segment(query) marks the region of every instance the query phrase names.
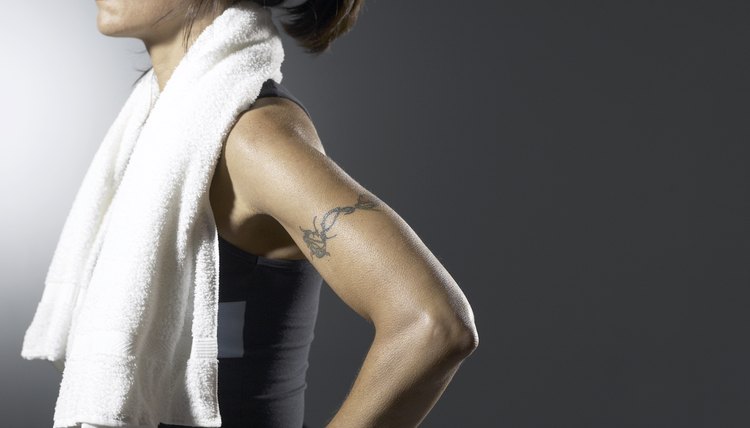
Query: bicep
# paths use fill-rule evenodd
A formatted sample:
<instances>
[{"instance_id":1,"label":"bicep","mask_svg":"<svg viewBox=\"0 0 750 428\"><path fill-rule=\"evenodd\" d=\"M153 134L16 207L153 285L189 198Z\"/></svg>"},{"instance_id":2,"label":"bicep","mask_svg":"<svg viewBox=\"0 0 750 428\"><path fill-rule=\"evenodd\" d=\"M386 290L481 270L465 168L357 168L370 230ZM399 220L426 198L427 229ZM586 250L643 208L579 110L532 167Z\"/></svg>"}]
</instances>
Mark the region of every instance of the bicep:
<instances>
[{"instance_id":1,"label":"bicep","mask_svg":"<svg viewBox=\"0 0 750 428\"><path fill-rule=\"evenodd\" d=\"M455 303L460 296L454 281L407 223L389 206L366 189L344 171L331 159L307 143L287 134L278 138L255 136L233 146L237 152L233 154L236 179L241 180L237 196L259 211L272 216L284 227L334 292L357 313L380 328L401 328L405 323L422 321L425 314L459 317Z\"/></svg>"}]
</instances>

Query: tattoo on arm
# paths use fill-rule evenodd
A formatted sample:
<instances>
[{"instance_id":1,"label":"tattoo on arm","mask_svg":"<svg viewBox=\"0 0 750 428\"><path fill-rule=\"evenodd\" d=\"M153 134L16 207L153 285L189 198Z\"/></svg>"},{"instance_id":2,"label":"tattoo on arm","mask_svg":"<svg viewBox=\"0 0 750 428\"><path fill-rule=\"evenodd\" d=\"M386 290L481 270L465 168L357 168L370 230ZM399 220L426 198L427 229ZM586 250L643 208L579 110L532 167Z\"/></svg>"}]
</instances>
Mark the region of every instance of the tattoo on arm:
<instances>
[{"instance_id":1,"label":"tattoo on arm","mask_svg":"<svg viewBox=\"0 0 750 428\"><path fill-rule=\"evenodd\" d=\"M303 233L303 240L309 248L311 252L311 256L316 256L320 258L331 254L326 251L326 241L338 235L327 235L328 231L332 228L338 217L342 213L346 215L350 214L356 210L368 210L379 211L375 202L367 199L364 194L360 194L356 203L352 206L346 206L333 208L324 214L320 223L320 231L316 223L317 215L313 219L313 224L314 230L299 228Z\"/></svg>"}]
</instances>

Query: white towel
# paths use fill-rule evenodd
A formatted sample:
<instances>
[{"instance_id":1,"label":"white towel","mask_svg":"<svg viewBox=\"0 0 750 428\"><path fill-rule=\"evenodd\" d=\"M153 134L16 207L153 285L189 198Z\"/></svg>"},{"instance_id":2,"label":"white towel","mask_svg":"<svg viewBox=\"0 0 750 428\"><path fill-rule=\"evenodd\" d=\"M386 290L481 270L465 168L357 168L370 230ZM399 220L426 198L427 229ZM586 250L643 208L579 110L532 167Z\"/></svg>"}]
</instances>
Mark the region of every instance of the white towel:
<instances>
[{"instance_id":1,"label":"white towel","mask_svg":"<svg viewBox=\"0 0 750 428\"><path fill-rule=\"evenodd\" d=\"M46 359L63 371L52 427L108 426L131 427L155 427L160 423L212 427L221 427L217 390L218 233L209 200L209 186L225 139L240 114L254 103L265 80L272 78L281 83L284 54L279 32L272 20L271 11L249 0L231 5L198 35L160 93L153 69L138 82L104 138L89 167L67 217L46 277L42 297L24 339L21 356L26 359Z\"/></svg>"}]
</instances>

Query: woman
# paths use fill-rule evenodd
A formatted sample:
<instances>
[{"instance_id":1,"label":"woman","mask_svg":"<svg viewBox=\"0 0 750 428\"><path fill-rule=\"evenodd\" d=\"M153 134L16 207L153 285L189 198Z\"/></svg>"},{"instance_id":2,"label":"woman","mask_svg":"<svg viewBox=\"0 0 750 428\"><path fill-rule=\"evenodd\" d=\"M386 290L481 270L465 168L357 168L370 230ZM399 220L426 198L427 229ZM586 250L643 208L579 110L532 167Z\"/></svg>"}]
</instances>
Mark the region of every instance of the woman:
<instances>
[{"instance_id":1,"label":"woman","mask_svg":"<svg viewBox=\"0 0 750 428\"><path fill-rule=\"evenodd\" d=\"M240 116L227 137L211 183L210 200L220 238L222 263L219 318L219 395L223 426L300 426L304 409L305 368L317 309L317 293L323 279L345 303L376 327L375 339L348 396L330 422L329 427L382 426L415 427L431 409L461 363L479 343L470 306L456 283L412 230L394 211L344 172L325 152L311 119L301 103L276 82L268 80L256 102ZM144 42L161 90L197 35L233 2L225 0L97 0L99 32L109 36L138 38ZM294 22L284 24L284 29L312 54L325 51L333 40L353 27L362 4L360 0L317 0L286 9ZM279 6L281 1L265 1L266 7Z\"/></svg>"}]
</instances>

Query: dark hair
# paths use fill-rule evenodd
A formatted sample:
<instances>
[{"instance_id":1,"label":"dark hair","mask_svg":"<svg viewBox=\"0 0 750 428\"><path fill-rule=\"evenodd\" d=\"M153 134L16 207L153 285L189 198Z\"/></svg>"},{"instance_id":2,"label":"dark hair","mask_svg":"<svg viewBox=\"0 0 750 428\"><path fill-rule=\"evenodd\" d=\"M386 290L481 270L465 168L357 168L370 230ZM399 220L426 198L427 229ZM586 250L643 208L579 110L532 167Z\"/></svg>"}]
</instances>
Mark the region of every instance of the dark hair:
<instances>
[{"instance_id":1,"label":"dark hair","mask_svg":"<svg viewBox=\"0 0 750 428\"><path fill-rule=\"evenodd\" d=\"M289 7L280 6L287 0L228 0L209 0L192 0L187 8L185 18L188 24L183 43L184 48L187 51L194 21L209 8L215 14L223 7L243 1L252 1L264 7L279 7L284 10L283 17L291 17L288 22L281 21L281 25L286 33L297 41L304 49L306 53L316 56L327 51L334 40L348 31L355 25L364 0L306 0L297 5ZM152 67L148 67L133 84L134 86Z\"/></svg>"}]
</instances>

